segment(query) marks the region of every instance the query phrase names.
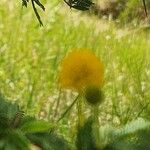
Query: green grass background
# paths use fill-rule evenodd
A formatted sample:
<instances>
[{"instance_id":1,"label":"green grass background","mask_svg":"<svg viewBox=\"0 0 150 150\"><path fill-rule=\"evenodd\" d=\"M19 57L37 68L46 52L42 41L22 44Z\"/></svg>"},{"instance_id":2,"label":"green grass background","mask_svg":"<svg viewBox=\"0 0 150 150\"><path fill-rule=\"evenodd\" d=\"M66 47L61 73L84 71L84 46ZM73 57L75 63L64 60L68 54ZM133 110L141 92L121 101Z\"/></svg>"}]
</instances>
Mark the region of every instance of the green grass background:
<instances>
[{"instance_id":1,"label":"green grass background","mask_svg":"<svg viewBox=\"0 0 150 150\"><path fill-rule=\"evenodd\" d=\"M66 54L73 49L82 48L87 48L94 52L103 61L105 68L105 84L103 89L105 97L105 101L100 107L100 118L101 124L111 123L117 126L139 117L149 118L150 110L150 31L145 28L140 26L134 27L120 27L113 22L108 22L104 20L100 20L93 16L88 16L77 11L71 10L65 5L56 1L53 1L45 3L46 12L39 11L45 27L40 27L33 13L31 6L22 9L20 1L10 1L2 0L0 4L0 91L8 100L17 101L25 112L31 115L50 120L57 120L59 117L73 100L75 93L60 91L58 87L57 76L59 69L59 63ZM63 121L59 131L68 133L68 129L68 128L72 128L72 132L69 133L72 137L71 133L74 132L74 124L76 120L76 111L74 107L73 109ZM85 114L89 115L89 107L86 105Z\"/></svg>"}]
</instances>

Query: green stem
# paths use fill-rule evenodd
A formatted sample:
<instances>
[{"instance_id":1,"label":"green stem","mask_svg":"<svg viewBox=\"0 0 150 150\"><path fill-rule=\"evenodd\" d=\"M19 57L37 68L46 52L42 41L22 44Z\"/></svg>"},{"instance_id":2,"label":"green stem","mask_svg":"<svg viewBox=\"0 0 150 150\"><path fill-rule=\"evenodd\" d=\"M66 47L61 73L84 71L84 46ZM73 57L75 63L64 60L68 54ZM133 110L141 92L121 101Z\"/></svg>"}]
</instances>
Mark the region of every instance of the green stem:
<instances>
[{"instance_id":1,"label":"green stem","mask_svg":"<svg viewBox=\"0 0 150 150\"><path fill-rule=\"evenodd\" d=\"M95 135L97 143L99 140L100 142L99 131L99 125L100 127L99 120L99 105L94 106L92 108L93 113L92 116L93 114L94 125Z\"/></svg>"},{"instance_id":2,"label":"green stem","mask_svg":"<svg viewBox=\"0 0 150 150\"><path fill-rule=\"evenodd\" d=\"M146 5L145 0L143 0L143 4L146 16L147 18L148 14Z\"/></svg>"},{"instance_id":3,"label":"green stem","mask_svg":"<svg viewBox=\"0 0 150 150\"><path fill-rule=\"evenodd\" d=\"M93 109L93 117L95 122L99 125L99 106L94 106Z\"/></svg>"},{"instance_id":4,"label":"green stem","mask_svg":"<svg viewBox=\"0 0 150 150\"><path fill-rule=\"evenodd\" d=\"M83 126L84 122L83 108L83 101L82 97L80 97L77 103L77 107L78 119L78 126L79 128Z\"/></svg>"},{"instance_id":5,"label":"green stem","mask_svg":"<svg viewBox=\"0 0 150 150\"><path fill-rule=\"evenodd\" d=\"M57 121L58 123L61 119L65 118L64 117L70 110L74 105L78 99L79 98L79 94L71 104L65 111Z\"/></svg>"}]
</instances>

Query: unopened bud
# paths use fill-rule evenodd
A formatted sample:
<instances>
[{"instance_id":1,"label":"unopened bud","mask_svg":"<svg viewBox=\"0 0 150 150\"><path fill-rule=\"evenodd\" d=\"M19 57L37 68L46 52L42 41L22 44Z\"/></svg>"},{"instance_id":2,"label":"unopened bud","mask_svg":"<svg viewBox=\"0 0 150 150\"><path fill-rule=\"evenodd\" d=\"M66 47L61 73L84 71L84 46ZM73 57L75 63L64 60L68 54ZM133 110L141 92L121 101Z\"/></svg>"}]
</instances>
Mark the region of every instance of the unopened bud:
<instances>
[{"instance_id":1,"label":"unopened bud","mask_svg":"<svg viewBox=\"0 0 150 150\"><path fill-rule=\"evenodd\" d=\"M92 86L93 87L87 87L85 91L85 97L88 103L92 105L96 105L102 102L103 100L103 95L101 90L100 89L100 88Z\"/></svg>"}]
</instances>

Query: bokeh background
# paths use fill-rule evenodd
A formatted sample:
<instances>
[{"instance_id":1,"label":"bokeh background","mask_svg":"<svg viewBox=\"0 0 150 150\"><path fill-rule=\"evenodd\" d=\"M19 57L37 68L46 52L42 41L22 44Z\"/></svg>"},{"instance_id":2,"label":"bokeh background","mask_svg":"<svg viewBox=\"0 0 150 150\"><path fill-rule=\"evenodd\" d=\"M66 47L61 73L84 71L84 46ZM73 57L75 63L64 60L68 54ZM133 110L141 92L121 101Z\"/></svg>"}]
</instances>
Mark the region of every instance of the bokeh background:
<instances>
[{"instance_id":1,"label":"bokeh background","mask_svg":"<svg viewBox=\"0 0 150 150\"><path fill-rule=\"evenodd\" d=\"M139 117L150 119L150 72L150 36L149 13L150 4L147 0L147 5L148 17L145 17L144 7L141 1L133 0L128 0L126 3L120 0L116 1L95 1L96 5L90 11L82 12L77 10L71 9L62 1L53 0L49 1L43 1L46 11L44 12L39 9L38 10L44 25L41 28L29 3L27 8L22 8L21 1L13 1L1 0L0 7L0 93L10 100L18 103L25 113L47 120L52 121L57 120L60 116L71 103L77 93L70 91L64 91L60 90L58 80L59 64L66 54L75 49L83 48L90 49L98 57L102 60L105 68L105 83L103 89L105 99L104 103L100 106L100 118L101 124L106 124L110 122L116 126L119 126ZM70 137L74 136L74 132L76 117L76 111L75 108L60 122L61 125L59 129L61 133ZM87 105L84 111L88 116L90 109Z\"/></svg>"}]
</instances>

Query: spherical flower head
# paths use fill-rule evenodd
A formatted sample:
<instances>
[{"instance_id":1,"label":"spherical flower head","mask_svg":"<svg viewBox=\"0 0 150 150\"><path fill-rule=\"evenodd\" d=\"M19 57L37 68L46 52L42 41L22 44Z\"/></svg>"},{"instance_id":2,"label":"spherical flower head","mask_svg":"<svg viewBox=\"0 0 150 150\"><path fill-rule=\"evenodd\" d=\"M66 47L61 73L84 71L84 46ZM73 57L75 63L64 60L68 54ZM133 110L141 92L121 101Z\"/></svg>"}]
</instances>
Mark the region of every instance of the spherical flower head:
<instances>
[{"instance_id":1,"label":"spherical flower head","mask_svg":"<svg viewBox=\"0 0 150 150\"><path fill-rule=\"evenodd\" d=\"M99 59L93 54L90 52L86 50L81 50L83 51L76 51L72 52L66 57L62 60L61 64L61 68L60 72L59 77L60 84L62 88L71 89L73 89L77 91L81 91L87 87L88 86L94 86L101 87L103 84L103 73L104 73L103 69L103 65Z\"/></svg>"}]
</instances>

